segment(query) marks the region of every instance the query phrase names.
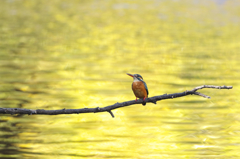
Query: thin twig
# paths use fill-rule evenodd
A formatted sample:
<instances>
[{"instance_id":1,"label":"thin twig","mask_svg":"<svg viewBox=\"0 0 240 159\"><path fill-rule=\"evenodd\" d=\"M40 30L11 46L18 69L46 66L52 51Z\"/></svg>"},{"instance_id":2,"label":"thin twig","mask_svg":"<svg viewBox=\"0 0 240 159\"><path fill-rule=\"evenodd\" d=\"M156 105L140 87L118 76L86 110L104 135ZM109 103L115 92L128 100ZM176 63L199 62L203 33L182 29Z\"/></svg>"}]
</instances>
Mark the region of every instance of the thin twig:
<instances>
[{"instance_id":1,"label":"thin twig","mask_svg":"<svg viewBox=\"0 0 240 159\"><path fill-rule=\"evenodd\" d=\"M66 108L59 110L47 110L41 109L33 110L29 109L13 108L0 108L0 114L12 114L10 115L17 114L27 114L32 115L36 114L41 115L51 115L66 114L70 114L89 113L108 112L109 112L112 117L114 118L114 113L113 115L112 110L119 108L128 106L136 104L142 104L143 100L141 99L140 99L136 101L134 100L133 100L120 103L116 103L112 105L100 108L99 107L95 108L91 108L73 109L64 109ZM203 85L201 86L195 87L195 88L189 91L188 90L181 93L165 94L157 96L146 98L145 101L147 103L152 103L156 104L156 102L162 100L167 99L171 99L185 96L190 95L196 95L201 96L205 98L209 98L211 97L198 92L197 91L204 88L226 89L231 89L234 87L230 86L219 86L207 85Z\"/></svg>"}]
</instances>

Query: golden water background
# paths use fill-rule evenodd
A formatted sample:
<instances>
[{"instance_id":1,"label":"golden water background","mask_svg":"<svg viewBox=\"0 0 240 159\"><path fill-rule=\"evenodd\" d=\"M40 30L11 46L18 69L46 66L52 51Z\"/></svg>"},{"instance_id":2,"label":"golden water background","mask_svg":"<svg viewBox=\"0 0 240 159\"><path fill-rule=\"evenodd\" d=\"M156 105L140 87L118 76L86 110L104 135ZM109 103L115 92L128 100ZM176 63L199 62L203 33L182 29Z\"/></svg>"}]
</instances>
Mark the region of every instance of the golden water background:
<instances>
[{"instance_id":1,"label":"golden water background","mask_svg":"<svg viewBox=\"0 0 240 159\"><path fill-rule=\"evenodd\" d=\"M137 158L141 159L164 158L197 158L201 159L216 158L240 158L240 108L239 103L240 73L240 2L236 0L147 0L79 0L52 0L48 1L36 0L1 0L0 9L0 107L9 108L44 109L70 109L103 107L116 103L135 99L131 89L132 79L125 73L137 73L142 75L149 88L149 96L181 92L202 85L226 85L233 86L233 90L204 89L199 92L209 95L212 99L207 99L197 96L188 96L171 100L159 101L156 105L149 103L144 107L140 104L113 110L115 118L111 117L109 113L97 113L48 116L44 115L0 115L0 158Z\"/></svg>"}]
</instances>

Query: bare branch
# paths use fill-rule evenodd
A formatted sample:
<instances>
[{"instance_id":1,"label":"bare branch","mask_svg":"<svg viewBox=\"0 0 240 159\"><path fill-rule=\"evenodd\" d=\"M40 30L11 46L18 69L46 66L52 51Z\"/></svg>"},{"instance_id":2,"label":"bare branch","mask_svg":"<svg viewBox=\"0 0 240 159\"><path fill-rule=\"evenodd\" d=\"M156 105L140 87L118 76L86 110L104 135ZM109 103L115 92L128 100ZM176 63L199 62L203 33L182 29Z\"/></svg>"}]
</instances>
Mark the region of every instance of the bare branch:
<instances>
[{"instance_id":1,"label":"bare branch","mask_svg":"<svg viewBox=\"0 0 240 159\"><path fill-rule=\"evenodd\" d=\"M116 103L112 105L100 108L99 107L95 108L91 108L73 109L64 109L66 108L59 110L49 110L39 109L35 110L16 108L0 108L0 114L12 114L10 115L17 114L27 114L32 115L36 114L43 115L51 115L66 114L70 114L89 113L108 112L109 112L112 117L114 118L114 113L113 115L112 110L119 108L128 106L136 104L142 104L143 101L144 100L140 99L136 101L134 100L133 100L120 103ZM196 95L201 96L205 98L209 98L211 97L198 92L197 91L204 88L226 89L231 89L234 87L230 86L219 86L207 85L203 85L201 86L195 87L195 88L189 91L188 90L181 93L165 94L148 98L144 99L146 103L152 103L156 104L156 102L161 100L177 98L189 95Z\"/></svg>"},{"instance_id":2,"label":"bare branch","mask_svg":"<svg viewBox=\"0 0 240 159\"><path fill-rule=\"evenodd\" d=\"M108 111L113 118L114 118L114 115L110 109L109 111Z\"/></svg>"},{"instance_id":3,"label":"bare branch","mask_svg":"<svg viewBox=\"0 0 240 159\"><path fill-rule=\"evenodd\" d=\"M201 96L205 98L209 98L210 100L211 97L203 94L199 92L194 92L193 94Z\"/></svg>"},{"instance_id":4,"label":"bare branch","mask_svg":"<svg viewBox=\"0 0 240 159\"><path fill-rule=\"evenodd\" d=\"M194 92L200 89L206 88L210 88L221 89L230 89L234 88L231 86L224 86L226 85L221 86L207 85L204 85L196 87L191 91L195 91Z\"/></svg>"}]
</instances>

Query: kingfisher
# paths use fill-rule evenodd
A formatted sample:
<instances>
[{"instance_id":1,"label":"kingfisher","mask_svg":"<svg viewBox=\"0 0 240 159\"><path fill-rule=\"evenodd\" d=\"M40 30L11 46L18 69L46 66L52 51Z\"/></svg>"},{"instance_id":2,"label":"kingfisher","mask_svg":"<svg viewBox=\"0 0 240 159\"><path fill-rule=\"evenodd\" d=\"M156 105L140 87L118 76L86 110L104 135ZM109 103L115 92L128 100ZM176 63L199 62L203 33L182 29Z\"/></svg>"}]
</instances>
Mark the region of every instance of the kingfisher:
<instances>
[{"instance_id":1,"label":"kingfisher","mask_svg":"<svg viewBox=\"0 0 240 159\"><path fill-rule=\"evenodd\" d=\"M136 100L134 101L137 101L137 98L143 98L143 102L142 105L146 105L145 99L147 98L149 93L148 90L146 83L144 82L142 76L138 74L130 74L128 73L126 74L132 77L133 77L132 89L136 97Z\"/></svg>"}]
</instances>

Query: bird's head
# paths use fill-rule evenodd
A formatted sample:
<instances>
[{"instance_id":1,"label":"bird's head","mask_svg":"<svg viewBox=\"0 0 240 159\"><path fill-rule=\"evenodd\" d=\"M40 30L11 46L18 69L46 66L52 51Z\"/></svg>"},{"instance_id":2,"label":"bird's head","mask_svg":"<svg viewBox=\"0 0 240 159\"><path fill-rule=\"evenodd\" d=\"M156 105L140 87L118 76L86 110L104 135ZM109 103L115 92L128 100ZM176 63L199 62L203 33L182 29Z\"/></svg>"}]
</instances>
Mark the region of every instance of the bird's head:
<instances>
[{"instance_id":1,"label":"bird's head","mask_svg":"<svg viewBox=\"0 0 240 159\"><path fill-rule=\"evenodd\" d=\"M143 81L143 79L141 75L137 74L131 74L127 73L127 75L128 75L132 77L133 77L134 81Z\"/></svg>"}]
</instances>

